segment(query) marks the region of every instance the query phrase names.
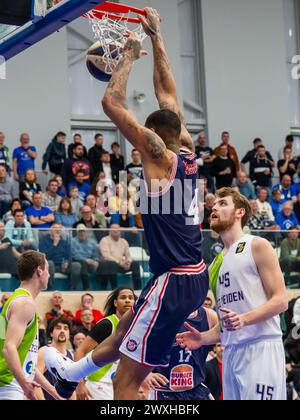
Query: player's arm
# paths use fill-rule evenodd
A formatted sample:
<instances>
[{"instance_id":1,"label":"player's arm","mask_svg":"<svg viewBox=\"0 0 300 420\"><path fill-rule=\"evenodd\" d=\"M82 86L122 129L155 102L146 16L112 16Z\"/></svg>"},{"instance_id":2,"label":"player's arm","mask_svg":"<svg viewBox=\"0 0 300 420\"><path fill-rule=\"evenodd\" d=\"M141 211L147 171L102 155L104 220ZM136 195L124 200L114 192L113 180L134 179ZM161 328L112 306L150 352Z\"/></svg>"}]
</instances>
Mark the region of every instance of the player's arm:
<instances>
[{"instance_id":1,"label":"player's arm","mask_svg":"<svg viewBox=\"0 0 300 420\"><path fill-rule=\"evenodd\" d=\"M145 8L146 17L140 16L141 22L146 33L150 38L152 42L154 58L154 84L156 96L159 103L160 109L169 109L176 113L180 118L182 125L182 130L181 137L182 145L188 147L190 151L195 151L195 147L191 136L186 128L186 121L180 108L177 96L177 89L175 80L165 46L161 31L161 19L157 11L152 8Z\"/></svg>"},{"instance_id":2,"label":"player's arm","mask_svg":"<svg viewBox=\"0 0 300 420\"><path fill-rule=\"evenodd\" d=\"M102 101L102 105L105 113L115 124L124 136L142 155L144 161L151 161L163 167L170 158L166 146L160 137L156 135L153 131L146 128L139 124L132 112L128 107L126 101L126 95L128 79L134 63L137 60L143 55L142 45L136 34L131 33L124 48L123 56L116 68L109 83Z\"/></svg>"},{"instance_id":3,"label":"player's arm","mask_svg":"<svg viewBox=\"0 0 300 420\"><path fill-rule=\"evenodd\" d=\"M176 339L177 342L181 347L191 351L196 350L204 346L210 346L220 342L220 325L218 321L217 321L214 327L208 331L203 333L200 332L187 323L183 324L188 331L183 333L177 334Z\"/></svg>"},{"instance_id":4,"label":"player's arm","mask_svg":"<svg viewBox=\"0 0 300 420\"><path fill-rule=\"evenodd\" d=\"M26 298L24 299L20 298L13 303L8 313L9 320L7 330L3 351L3 355L11 372L23 390L25 395L27 398L36 400L35 390L40 385L26 378L21 365L18 349L22 342L28 325L33 320L35 313L35 303L30 299Z\"/></svg>"},{"instance_id":5,"label":"player's arm","mask_svg":"<svg viewBox=\"0 0 300 420\"><path fill-rule=\"evenodd\" d=\"M262 283L268 299L267 303L258 307L257 309L243 314L236 314L226 309L220 309L225 314L224 318L224 327L229 331L236 331L248 326L254 325L268 320L284 312L288 309L288 300L283 276L276 253L268 241L261 238L257 238L253 241L252 248L252 252Z\"/></svg>"},{"instance_id":6,"label":"player's arm","mask_svg":"<svg viewBox=\"0 0 300 420\"><path fill-rule=\"evenodd\" d=\"M37 368L35 376L35 381L49 394L56 400L60 400L61 399L57 393L54 386L53 387L50 383L44 376L40 371L38 368ZM36 391L36 394L40 397L42 392L40 388ZM38 398L43 400L45 399L44 396L42 398Z\"/></svg>"}]
</instances>

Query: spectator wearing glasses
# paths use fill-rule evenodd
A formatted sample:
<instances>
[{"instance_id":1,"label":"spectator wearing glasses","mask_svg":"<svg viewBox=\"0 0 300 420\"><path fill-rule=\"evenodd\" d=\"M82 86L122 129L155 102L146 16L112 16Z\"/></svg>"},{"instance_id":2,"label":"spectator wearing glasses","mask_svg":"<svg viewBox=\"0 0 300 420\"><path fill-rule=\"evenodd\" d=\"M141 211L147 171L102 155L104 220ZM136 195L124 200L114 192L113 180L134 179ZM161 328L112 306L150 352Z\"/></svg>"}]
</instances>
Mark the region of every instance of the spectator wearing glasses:
<instances>
[{"instance_id":1,"label":"spectator wearing glasses","mask_svg":"<svg viewBox=\"0 0 300 420\"><path fill-rule=\"evenodd\" d=\"M102 312L94 308L94 297L91 293L86 293L81 296L81 309L78 310L75 315L75 319L78 326L82 324L81 320L81 316L82 312L84 309L88 309L92 311L93 315L93 326L95 326L98 322L104 318L104 316Z\"/></svg>"},{"instance_id":2,"label":"spectator wearing glasses","mask_svg":"<svg viewBox=\"0 0 300 420\"><path fill-rule=\"evenodd\" d=\"M293 210L293 202L291 201L287 201L283 206L281 211L277 216L276 221L282 231L287 231L293 226L299 226L299 223Z\"/></svg>"}]
</instances>

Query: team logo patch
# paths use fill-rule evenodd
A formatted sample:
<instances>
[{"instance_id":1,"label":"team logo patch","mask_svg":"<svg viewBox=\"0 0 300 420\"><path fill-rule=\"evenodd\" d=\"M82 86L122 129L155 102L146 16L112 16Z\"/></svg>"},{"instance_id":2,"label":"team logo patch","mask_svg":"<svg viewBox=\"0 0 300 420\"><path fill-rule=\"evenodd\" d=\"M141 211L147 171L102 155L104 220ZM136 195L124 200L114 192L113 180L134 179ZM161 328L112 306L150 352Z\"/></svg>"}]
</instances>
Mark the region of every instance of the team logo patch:
<instances>
[{"instance_id":1,"label":"team logo patch","mask_svg":"<svg viewBox=\"0 0 300 420\"><path fill-rule=\"evenodd\" d=\"M194 388L193 373L193 367L189 365L186 365L182 364L184 365L179 365L175 367L171 370L169 386L172 391L180 392L190 390Z\"/></svg>"},{"instance_id":2,"label":"team logo patch","mask_svg":"<svg viewBox=\"0 0 300 420\"><path fill-rule=\"evenodd\" d=\"M127 346L126 346L128 351L130 352L134 352L136 351L138 347L138 343L135 340L131 339L130 339L127 344Z\"/></svg>"},{"instance_id":3,"label":"team logo patch","mask_svg":"<svg viewBox=\"0 0 300 420\"><path fill-rule=\"evenodd\" d=\"M35 371L35 366L33 362L34 361L29 361L26 365L25 369L27 374L30 375L32 375Z\"/></svg>"},{"instance_id":4,"label":"team logo patch","mask_svg":"<svg viewBox=\"0 0 300 420\"><path fill-rule=\"evenodd\" d=\"M237 254L243 253L243 252L245 249L246 244L244 241L243 243L239 243L237 248L236 253Z\"/></svg>"}]
</instances>

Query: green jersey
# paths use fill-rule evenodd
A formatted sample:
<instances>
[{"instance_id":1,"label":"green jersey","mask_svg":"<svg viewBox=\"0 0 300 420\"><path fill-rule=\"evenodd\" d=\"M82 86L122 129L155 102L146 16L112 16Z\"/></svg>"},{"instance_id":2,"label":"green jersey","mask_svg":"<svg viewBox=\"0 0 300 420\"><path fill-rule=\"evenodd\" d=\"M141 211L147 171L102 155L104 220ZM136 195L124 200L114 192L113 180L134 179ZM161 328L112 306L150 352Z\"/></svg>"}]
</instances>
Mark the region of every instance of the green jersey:
<instances>
[{"instance_id":1,"label":"green jersey","mask_svg":"<svg viewBox=\"0 0 300 420\"><path fill-rule=\"evenodd\" d=\"M8 312L11 305L16 299L23 297L31 297L30 293L24 289L17 289L8 300L5 304L0 315L0 399L1 397L1 393L6 389L14 389L18 391L22 391L20 385L18 384L9 368L3 355L3 351L8 325ZM17 350L18 350L19 357L25 376L29 379L33 379L35 375L37 363L38 341L38 317L36 312L33 319L27 327L22 341Z\"/></svg>"},{"instance_id":2,"label":"green jersey","mask_svg":"<svg viewBox=\"0 0 300 420\"><path fill-rule=\"evenodd\" d=\"M112 378L110 377L115 373L116 369L116 365L114 362L103 367L97 371L87 377L88 380L94 382L101 382L99 381L107 382L111 382ZM103 318L110 321L112 325L112 332L113 334L116 330L119 320L117 316L113 315L105 318Z\"/></svg>"}]
</instances>

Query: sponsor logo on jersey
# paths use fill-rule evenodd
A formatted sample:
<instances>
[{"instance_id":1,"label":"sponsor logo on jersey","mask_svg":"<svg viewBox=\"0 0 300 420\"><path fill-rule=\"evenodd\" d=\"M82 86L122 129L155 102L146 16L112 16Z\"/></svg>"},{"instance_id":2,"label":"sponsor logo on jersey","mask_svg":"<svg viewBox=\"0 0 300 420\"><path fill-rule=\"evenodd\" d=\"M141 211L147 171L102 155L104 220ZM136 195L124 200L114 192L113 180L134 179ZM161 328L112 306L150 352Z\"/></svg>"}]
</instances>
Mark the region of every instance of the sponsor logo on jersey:
<instances>
[{"instance_id":1,"label":"sponsor logo on jersey","mask_svg":"<svg viewBox=\"0 0 300 420\"><path fill-rule=\"evenodd\" d=\"M169 386L172 391L176 392L180 392L190 390L194 388L193 371L194 370L192 366L183 364L182 365L178 365L171 370L170 375L170 379Z\"/></svg>"},{"instance_id":2,"label":"sponsor logo on jersey","mask_svg":"<svg viewBox=\"0 0 300 420\"><path fill-rule=\"evenodd\" d=\"M29 361L26 365L25 370L28 375L32 375L35 371L35 366L33 362L34 361Z\"/></svg>"},{"instance_id":3,"label":"sponsor logo on jersey","mask_svg":"<svg viewBox=\"0 0 300 420\"><path fill-rule=\"evenodd\" d=\"M187 162L182 162L184 163L186 170L185 168L185 173L186 175L190 175L197 174L198 172L198 166L196 161L195 161L191 164L190 164Z\"/></svg>"},{"instance_id":4,"label":"sponsor logo on jersey","mask_svg":"<svg viewBox=\"0 0 300 420\"><path fill-rule=\"evenodd\" d=\"M136 351L138 347L138 343L135 340L131 339L130 339L127 344L127 346L126 346L128 351L130 352L134 352Z\"/></svg>"},{"instance_id":5,"label":"sponsor logo on jersey","mask_svg":"<svg viewBox=\"0 0 300 420\"><path fill-rule=\"evenodd\" d=\"M244 249L245 251L246 244L244 241L243 243L239 243L236 251L236 254L240 254L243 253Z\"/></svg>"}]
</instances>

